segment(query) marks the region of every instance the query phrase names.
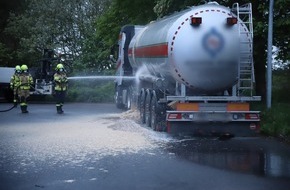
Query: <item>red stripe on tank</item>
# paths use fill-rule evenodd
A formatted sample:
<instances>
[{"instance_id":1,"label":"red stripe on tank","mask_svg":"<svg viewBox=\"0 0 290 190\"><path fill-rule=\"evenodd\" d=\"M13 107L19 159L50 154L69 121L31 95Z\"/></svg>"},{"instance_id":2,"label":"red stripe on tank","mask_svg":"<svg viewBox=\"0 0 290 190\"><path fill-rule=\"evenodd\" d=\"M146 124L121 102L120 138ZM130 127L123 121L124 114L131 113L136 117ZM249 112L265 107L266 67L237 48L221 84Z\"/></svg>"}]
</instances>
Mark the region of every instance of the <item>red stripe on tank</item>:
<instances>
[{"instance_id":1,"label":"red stripe on tank","mask_svg":"<svg viewBox=\"0 0 290 190\"><path fill-rule=\"evenodd\" d=\"M168 45L167 43L163 43L161 44L156 44L148 46L135 47L134 52L135 57L143 58L148 57L168 57ZM132 55L132 49L129 49L129 56Z\"/></svg>"},{"instance_id":2,"label":"red stripe on tank","mask_svg":"<svg viewBox=\"0 0 290 190\"><path fill-rule=\"evenodd\" d=\"M132 48L129 48L128 51L128 56L132 56Z\"/></svg>"}]
</instances>

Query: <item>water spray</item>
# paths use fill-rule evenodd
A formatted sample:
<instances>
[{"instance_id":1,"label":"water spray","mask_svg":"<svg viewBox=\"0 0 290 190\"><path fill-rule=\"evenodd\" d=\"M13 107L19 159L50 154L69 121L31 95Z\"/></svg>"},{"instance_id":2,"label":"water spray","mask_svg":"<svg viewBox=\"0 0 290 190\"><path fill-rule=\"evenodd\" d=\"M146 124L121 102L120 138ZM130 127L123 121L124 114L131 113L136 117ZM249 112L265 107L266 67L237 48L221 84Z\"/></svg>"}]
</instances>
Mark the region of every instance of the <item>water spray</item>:
<instances>
[{"instance_id":1,"label":"water spray","mask_svg":"<svg viewBox=\"0 0 290 190\"><path fill-rule=\"evenodd\" d=\"M110 80L120 79L129 80L135 80L136 78L136 76L75 76L71 77L68 77L68 80L76 80L89 79L93 79L91 80L95 79Z\"/></svg>"}]
</instances>

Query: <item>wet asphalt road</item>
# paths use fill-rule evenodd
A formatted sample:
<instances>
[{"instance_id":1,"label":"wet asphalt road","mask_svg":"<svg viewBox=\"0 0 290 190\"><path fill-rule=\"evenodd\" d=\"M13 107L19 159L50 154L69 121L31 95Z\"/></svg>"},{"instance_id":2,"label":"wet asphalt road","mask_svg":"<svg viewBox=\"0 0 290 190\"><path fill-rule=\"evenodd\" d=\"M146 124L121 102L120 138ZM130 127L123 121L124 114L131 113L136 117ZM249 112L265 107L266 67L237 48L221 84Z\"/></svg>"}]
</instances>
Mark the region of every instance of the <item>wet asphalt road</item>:
<instances>
[{"instance_id":1,"label":"wet asphalt road","mask_svg":"<svg viewBox=\"0 0 290 190\"><path fill-rule=\"evenodd\" d=\"M165 133L158 133L138 124L137 119L139 115L134 112L121 112L112 104L85 104L77 103L64 105L65 115L57 115L53 104L29 104L29 114L25 115L21 114L19 108L0 114L0 190L30 190L37 189L60 190L77 190L81 189L92 190L112 190L119 189L129 190L133 189L148 190L185 190L189 189L194 190L215 189L220 190L243 189L252 190L259 189L263 190L272 189L290 189L290 146L273 139L265 138L234 138L225 142L214 138L209 139L188 137L173 137ZM8 108L8 104L0 103L0 110Z\"/></svg>"}]
</instances>

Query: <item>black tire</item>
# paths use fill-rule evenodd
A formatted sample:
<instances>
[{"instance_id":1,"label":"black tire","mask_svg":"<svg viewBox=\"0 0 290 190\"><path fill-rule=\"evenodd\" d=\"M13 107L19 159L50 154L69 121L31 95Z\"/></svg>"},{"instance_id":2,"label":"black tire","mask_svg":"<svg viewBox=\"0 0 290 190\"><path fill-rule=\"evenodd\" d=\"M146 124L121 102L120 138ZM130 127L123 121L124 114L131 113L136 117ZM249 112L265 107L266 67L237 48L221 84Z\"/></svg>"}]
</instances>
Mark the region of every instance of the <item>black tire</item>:
<instances>
[{"instance_id":1,"label":"black tire","mask_svg":"<svg viewBox=\"0 0 290 190\"><path fill-rule=\"evenodd\" d=\"M122 102L122 88L119 86L118 85L115 89L115 103L117 108L122 109L124 108L124 104Z\"/></svg>"},{"instance_id":2,"label":"black tire","mask_svg":"<svg viewBox=\"0 0 290 190\"><path fill-rule=\"evenodd\" d=\"M155 131L162 131L162 132L166 130L165 114L165 110L164 106L158 103L158 97L155 92L152 93L151 104L151 128Z\"/></svg>"},{"instance_id":3,"label":"black tire","mask_svg":"<svg viewBox=\"0 0 290 190\"><path fill-rule=\"evenodd\" d=\"M146 95L144 90L142 88L140 95L139 101L140 117L141 123L144 124L145 122L145 100L146 96L144 95Z\"/></svg>"},{"instance_id":4,"label":"black tire","mask_svg":"<svg viewBox=\"0 0 290 190\"><path fill-rule=\"evenodd\" d=\"M155 131L157 130L157 126L158 120L157 122L158 115L157 110L158 112L157 107L157 98L155 93L153 93L152 95L151 102L151 106L150 104L151 110L151 128Z\"/></svg>"},{"instance_id":5,"label":"black tire","mask_svg":"<svg viewBox=\"0 0 290 190\"><path fill-rule=\"evenodd\" d=\"M128 87L127 90L126 105L123 107L127 110L130 110L132 105L132 96L131 91Z\"/></svg>"},{"instance_id":6,"label":"black tire","mask_svg":"<svg viewBox=\"0 0 290 190\"><path fill-rule=\"evenodd\" d=\"M151 100L151 95L149 90L146 91L145 106L145 123L147 127L151 127L151 106L150 108Z\"/></svg>"}]
</instances>

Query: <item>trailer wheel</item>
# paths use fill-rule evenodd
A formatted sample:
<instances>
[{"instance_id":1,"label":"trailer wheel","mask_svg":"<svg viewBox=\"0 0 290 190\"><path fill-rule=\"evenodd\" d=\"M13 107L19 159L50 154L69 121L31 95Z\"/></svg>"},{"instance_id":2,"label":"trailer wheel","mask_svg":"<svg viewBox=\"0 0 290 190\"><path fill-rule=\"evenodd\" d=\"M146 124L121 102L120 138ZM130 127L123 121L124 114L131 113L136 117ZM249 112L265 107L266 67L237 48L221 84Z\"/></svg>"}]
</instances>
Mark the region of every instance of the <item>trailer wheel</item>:
<instances>
[{"instance_id":1,"label":"trailer wheel","mask_svg":"<svg viewBox=\"0 0 290 190\"><path fill-rule=\"evenodd\" d=\"M166 118L165 117L164 112L165 114L165 109L163 105L159 104L158 101L157 97L158 97L155 92L152 93L151 104L151 127L153 130L162 132L166 130L165 120L162 120Z\"/></svg>"},{"instance_id":2,"label":"trailer wheel","mask_svg":"<svg viewBox=\"0 0 290 190\"><path fill-rule=\"evenodd\" d=\"M157 113L158 115L157 110L157 98L155 93L152 94L151 105L151 127L155 132L157 129L157 121L158 123L157 118L158 118Z\"/></svg>"},{"instance_id":3,"label":"trailer wheel","mask_svg":"<svg viewBox=\"0 0 290 190\"><path fill-rule=\"evenodd\" d=\"M145 92L143 88L140 93L139 103L140 115L141 122L142 124L145 123L145 99L146 95L145 97Z\"/></svg>"},{"instance_id":4,"label":"trailer wheel","mask_svg":"<svg viewBox=\"0 0 290 190\"><path fill-rule=\"evenodd\" d=\"M117 108L122 109L124 106L121 100L122 100L122 96L121 98L122 92L122 88L119 86L117 86L115 90L115 103Z\"/></svg>"},{"instance_id":5,"label":"trailer wheel","mask_svg":"<svg viewBox=\"0 0 290 190\"><path fill-rule=\"evenodd\" d=\"M132 101L132 96L130 88L128 86L127 91L126 100L126 104L124 105L124 109L129 110L131 109Z\"/></svg>"},{"instance_id":6,"label":"trailer wheel","mask_svg":"<svg viewBox=\"0 0 290 190\"><path fill-rule=\"evenodd\" d=\"M145 106L145 122L147 127L151 127L151 110L150 105L151 99L151 95L149 90L146 91Z\"/></svg>"}]
</instances>

